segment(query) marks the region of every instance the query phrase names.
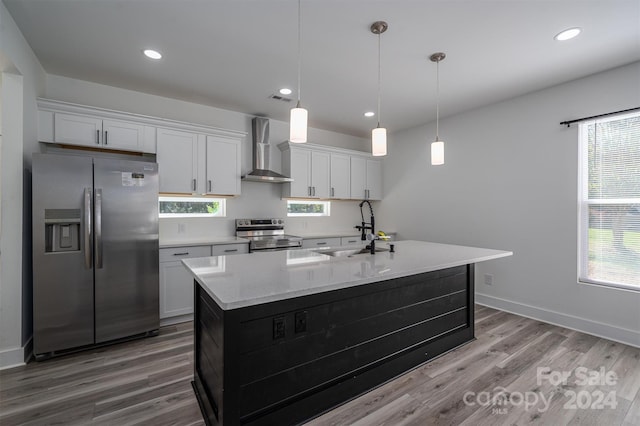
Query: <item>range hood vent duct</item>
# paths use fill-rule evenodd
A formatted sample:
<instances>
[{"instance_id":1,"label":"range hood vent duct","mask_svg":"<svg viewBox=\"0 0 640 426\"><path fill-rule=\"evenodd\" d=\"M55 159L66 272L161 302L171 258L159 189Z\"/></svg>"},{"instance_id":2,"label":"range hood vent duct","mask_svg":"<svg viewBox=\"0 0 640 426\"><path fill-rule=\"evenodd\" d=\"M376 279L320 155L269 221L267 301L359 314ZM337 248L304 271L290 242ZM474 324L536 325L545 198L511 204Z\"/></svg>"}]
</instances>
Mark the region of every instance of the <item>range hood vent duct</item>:
<instances>
[{"instance_id":1,"label":"range hood vent duct","mask_svg":"<svg viewBox=\"0 0 640 426\"><path fill-rule=\"evenodd\" d=\"M269 119L261 117L255 117L252 121L253 166L254 170L242 178L247 181L254 181L272 183L279 183L292 182L293 179L276 172L270 170L270 154L269 131Z\"/></svg>"}]
</instances>

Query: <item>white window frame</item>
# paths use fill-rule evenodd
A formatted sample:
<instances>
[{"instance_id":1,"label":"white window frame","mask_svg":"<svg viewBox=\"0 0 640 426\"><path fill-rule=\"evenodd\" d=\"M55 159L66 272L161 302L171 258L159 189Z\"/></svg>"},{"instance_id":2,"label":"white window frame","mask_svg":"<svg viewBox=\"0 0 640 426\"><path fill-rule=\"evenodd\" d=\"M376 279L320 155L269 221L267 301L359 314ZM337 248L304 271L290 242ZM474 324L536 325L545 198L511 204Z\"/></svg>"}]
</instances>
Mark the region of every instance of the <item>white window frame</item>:
<instances>
[{"instance_id":1,"label":"white window frame","mask_svg":"<svg viewBox=\"0 0 640 426\"><path fill-rule=\"evenodd\" d=\"M158 209L160 218L194 218L198 217L219 218L226 217L226 198L202 197L190 197L168 196L158 196ZM220 202L220 209L219 213L160 213L160 201L175 202L204 202L208 203L214 201Z\"/></svg>"},{"instance_id":2,"label":"white window frame","mask_svg":"<svg viewBox=\"0 0 640 426\"><path fill-rule=\"evenodd\" d=\"M296 199L292 200L287 200L287 217L330 217L330 209L331 203L330 201L310 200L305 200ZM289 204L308 204L325 205L325 213L289 213Z\"/></svg>"},{"instance_id":3,"label":"white window frame","mask_svg":"<svg viewBox=\"0 0 640 426\"><path fill-rule=\"evenodd\" d=\"M578 279L578 283L585 284L616 288L636 292L640 292L640 286L599 280L588 277L589 251L589 207L592 205L615 204L632 204L639 203L640 199L632 198L610 199L612 198L600 199L589 199L588 192L588 183L589 179L588 172L588 126L597 123L605 123L611 121L615 121L631 117L638 116L639 112L637 112L593 120L585 121L579 124L579 173L578 184L579 186L578 197L578 269L577 273Z\"/></svg>"}]
</instances>

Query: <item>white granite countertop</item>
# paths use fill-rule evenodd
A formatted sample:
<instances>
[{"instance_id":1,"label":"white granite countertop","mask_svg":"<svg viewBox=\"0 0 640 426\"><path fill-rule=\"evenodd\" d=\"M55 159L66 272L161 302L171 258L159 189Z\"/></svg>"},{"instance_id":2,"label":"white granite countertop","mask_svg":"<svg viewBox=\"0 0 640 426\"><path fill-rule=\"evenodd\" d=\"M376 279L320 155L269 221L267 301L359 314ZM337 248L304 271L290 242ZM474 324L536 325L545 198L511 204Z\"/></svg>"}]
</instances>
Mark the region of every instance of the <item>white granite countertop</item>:
<instances>
[{"instance_id":1,"label":"white granite countertop","mask_svg":"<svg viewBox=\"0 0 640 426\"><path fill-rule=\"evenodd\" d=\"M206 245L219 245L243 243L249 243L249 239L239 238L232 236L221 236L217 237L213 236L214 237L204 237L195 239L177 240L160 239L159 244L159 248L185 247L189 246Z\"/></svg>"},{"instance_id":2,"label":"white granite countertop","mask_svg":"<svg viewBox=\"0 0 640 426\"><path fill-rule=\"evenodd\" d=\"M315 249L263 252L240 255L183 259L183 263L201 285L223 310L229 310L334 290L458 266L511 256L513 252L409 240L394 242L396 252L379 252L374 255L360 254L349 257L334 257L320 253ZM388 243L377 243L377 247L388 247Z\"/></svg>"}]
</instances>

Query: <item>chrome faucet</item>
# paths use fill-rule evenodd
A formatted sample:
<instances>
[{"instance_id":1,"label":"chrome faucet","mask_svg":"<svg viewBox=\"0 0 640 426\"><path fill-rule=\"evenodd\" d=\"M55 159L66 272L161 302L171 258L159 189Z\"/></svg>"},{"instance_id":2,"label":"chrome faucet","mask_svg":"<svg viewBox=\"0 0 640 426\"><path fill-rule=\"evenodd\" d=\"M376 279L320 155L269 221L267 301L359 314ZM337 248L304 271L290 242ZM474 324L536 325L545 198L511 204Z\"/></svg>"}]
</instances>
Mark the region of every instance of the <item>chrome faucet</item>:
<instances>
[{"instance_id":1,"label":"chrome faucet","mask_svg":"<svg viewBox=\"0 0 640 426\"><path fill-rule=\"evenodd\" d=\"M369 248L371 254L375 254L375 240L378 238L375 234L375 220L372 206L369 200L364 200L359 204L361 215L362 221L362 225L356 225L355 228L361 230L361 240L366 240L367 238L366 230L370 230L370 245L366 248ZM362 208L365 203L368 204L370 212L370 223L365 222Z\"/></svg>"}]
</instances>

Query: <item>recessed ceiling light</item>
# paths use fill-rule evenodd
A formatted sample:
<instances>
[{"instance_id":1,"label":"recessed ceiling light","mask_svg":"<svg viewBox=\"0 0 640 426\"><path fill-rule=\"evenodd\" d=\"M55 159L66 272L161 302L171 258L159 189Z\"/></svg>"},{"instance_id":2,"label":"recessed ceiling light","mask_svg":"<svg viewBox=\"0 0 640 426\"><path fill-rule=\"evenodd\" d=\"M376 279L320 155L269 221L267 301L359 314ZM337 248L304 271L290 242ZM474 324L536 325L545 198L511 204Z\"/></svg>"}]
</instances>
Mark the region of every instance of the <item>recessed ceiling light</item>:
<instances>
[{"instance_id":1,"label":"recessed ceiling light","mask_svg":"<svg viewBox=\"0 0 640 426\"><path fill-rule=\"evenodd\" d=\"M292 92L292 90L287 88L283 88L279 90L279 93L283 95L290 95Z\"/></svg>"},{"instance_id":2,"label":"recessed ceiling light","mask_svg":"<svg viewBox=\"0 0 640 426\"><path fill-rule=\"evenodd\" d=\"M367 111L369 112L365 112L364 115L366 117L371 117L375 116L375 113L371 111Z\"/></svg>"},{"instance_id":3,"label":"recessed ceiling light","mask_svg":"<svg viewBox=\"0 0 640 426\"><path fill-rule=\"evenodd\" d=\"M577 28L571 28L563 31L557 34L554 38L555 40L560 41L564 41L569 40L575 37L580 34L581 30L582 29L575 27Z\"/></svg>"},{"instance_id":4,"label":"recessed ceiling light","mask_svg":"<svg viewBox=\"0 0 640 426\"><path fill-rule=\"evenodd\" d=\"M155 50L151 49L145 49L143 52L145 56L149 57L148 58L157 60L162 58L162 54L159 52Z\"/></svg>"}]
</instances>

